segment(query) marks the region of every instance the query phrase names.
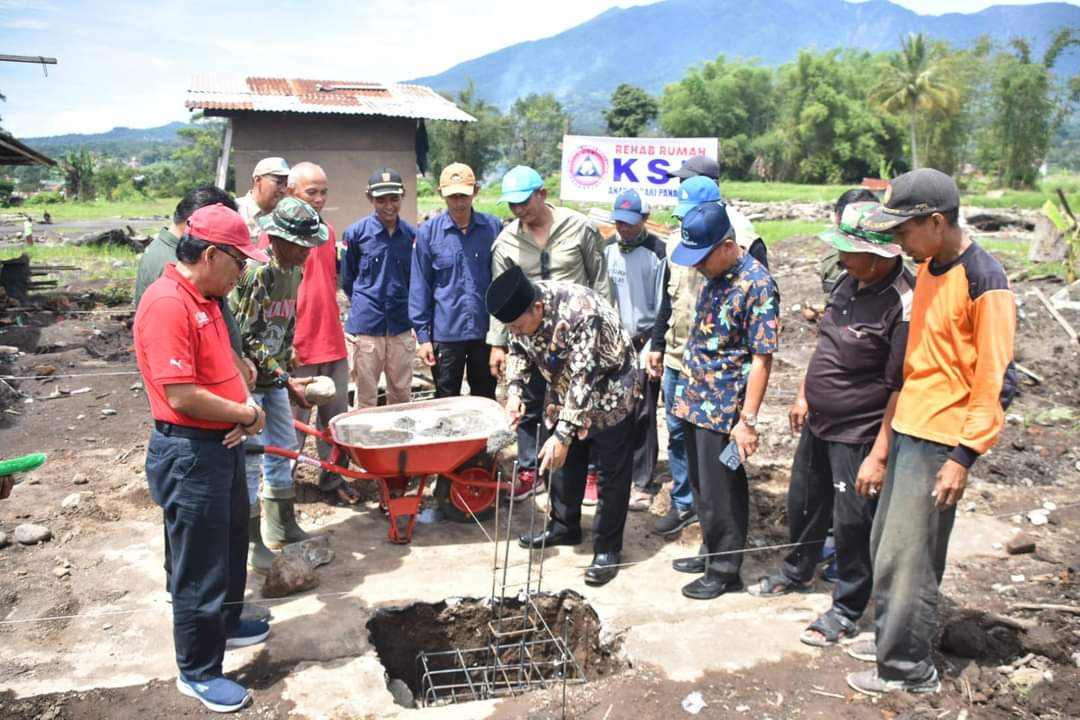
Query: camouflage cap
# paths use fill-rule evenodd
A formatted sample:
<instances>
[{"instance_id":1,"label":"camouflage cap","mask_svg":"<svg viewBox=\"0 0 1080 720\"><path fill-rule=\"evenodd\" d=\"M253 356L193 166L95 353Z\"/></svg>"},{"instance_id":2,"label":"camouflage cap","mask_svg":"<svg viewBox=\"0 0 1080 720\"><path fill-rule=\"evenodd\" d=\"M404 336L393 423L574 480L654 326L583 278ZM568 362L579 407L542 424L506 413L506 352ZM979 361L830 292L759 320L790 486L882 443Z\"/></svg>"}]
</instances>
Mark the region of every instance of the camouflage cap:
<instances>
[{"instance_id":1,"label":"camouflage cap","mask_svg":"<svg viewBox=\"0 0 1080 720\"><path fill-rule=\"evenodd\" d=\"M839 226L830 228L819 234L820 238L839 251L850 253L868 253L888 258L899 256L903 252L890 233L874 231L866 227L865 221L881 208L880 204L875 202L851 203L845 207Z\"/></svg>"},{"instance_id":2,"label":"camouflage cap","mask_svg":"<svg viewBox=\"0 0 1080 720\"><path fill-rule=\"evenodd\" d=\"M281 238L299 246L313 248L322 245L329 237L328 227L323 223L317 211L305 201L292 197L286 197L279 201L273 212L259 218L259 224L268 235Z\"/></svg>"}]
</instances>

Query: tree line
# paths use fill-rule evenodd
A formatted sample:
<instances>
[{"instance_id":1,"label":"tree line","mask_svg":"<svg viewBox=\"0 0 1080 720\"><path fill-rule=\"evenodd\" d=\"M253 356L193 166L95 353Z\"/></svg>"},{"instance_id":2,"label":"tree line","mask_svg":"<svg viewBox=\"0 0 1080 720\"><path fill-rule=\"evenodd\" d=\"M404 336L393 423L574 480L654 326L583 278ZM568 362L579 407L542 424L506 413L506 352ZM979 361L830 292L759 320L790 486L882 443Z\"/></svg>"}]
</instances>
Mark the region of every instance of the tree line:
<instances>
[{"instance_id":1,"label":"tree line","mask_svg":"<svg viewBox=\"0 0 1080 720\"><path fill-rule=\"evenodd\" d=\"M763 67L754 61L718 59L692 68L657 97L626 83L615 89L604 117L607 135L628 137L653 135L719 138L720 165L727 178L810 183L851 183L866 177L889 177L926 164L954 174L973 167L999 185L1015 188L1033 187L1057 133L1077 126L1066 122L1080 95L1080 77L1061 79L1052 72L1059 58L1080 41L1073 29L1060 30L1040 58L1035 56L1027 39L1017 38L1002 46L982 37L970 48L958 48L917 33L903 38L899 51L874 54L862 50L801 51L793 62L775 68ZM573 122L552 95L533 95L517 100L505 115L478 97L471 84L450 99L477 118L477 123L433 123L431 127L433 171L456 159L468 162L481 176L498 166L530 164L546 175L558 171L561 159L558 143L564 131L573 131ZM1065 147L1070 137L1058 138Z\"/></svg>"},{"instance_id":2,"label":"tree line","mask_svg":"<svg viewBox=\"0 0 1080 720\"><path fill-rule=\"evenodd\" d=\"M631 84L618 85L603 116L604 130L610 136L718 137L721 171L728 178L809 183L853 183L865 177L890 177L917 166L932 166L954 175L973 168L1000 187L1033 188L1053 143L1060 165L1080 169L1080 120L1071 114L1080 96L1080 76L1060 79L1053 71L1058 60L1080 42L1074 29L1061 29L1041 56L1034 55L1029 41L1018 37L1001 46L984 37L969 48L958 48L917 33L905 37L898 51L874 54L862 50L800 51L794 61L771 69L751 60L717 59L691 68L657 97ZM464 161L489 182L497 171L518 164L530 165L545 175L557 172L561 163L561 137L575 131L575 121L552 94L531 94L514 102L506 114L482 99L472 83L449 99L478 120L474 123L436 122L428 123L431 172L436 177L449 162ZM190 187L213 180L224 131L222 121L197 118L192 126L177 130L181 145L155 151L137 164L82 148L65 151L58 170L38 167L17 168L1 191L39 189L42 179L63 179L67 198L123 200L181 195Z\"/></svg>"}]
</instances>

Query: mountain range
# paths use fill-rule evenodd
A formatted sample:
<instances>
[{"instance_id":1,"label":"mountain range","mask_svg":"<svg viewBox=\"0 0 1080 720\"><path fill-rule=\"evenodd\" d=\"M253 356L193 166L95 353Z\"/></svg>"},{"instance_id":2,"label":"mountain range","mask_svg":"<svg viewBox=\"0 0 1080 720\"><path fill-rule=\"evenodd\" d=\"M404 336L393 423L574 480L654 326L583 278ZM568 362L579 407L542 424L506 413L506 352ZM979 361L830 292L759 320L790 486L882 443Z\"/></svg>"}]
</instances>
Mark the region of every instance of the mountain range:
<instances>
[{"instance_id":1,"label":"mountain range","mask_svg":"<svg viewBox=\"0 0 1080 720\"><path fill-rule=\"evenodd\" d=\"M625 81L658 95L665 85L679 80L689 67L718 57L755 59L770 67L791 61L803 47L826 50L846 46L880 52L899 48L901 38L910 32L921 32L959 47L968 47L983 34L1003 43L1014 36L1028 37L1038 58L1056 31L1066 26L1080 27L1080 7L1059 2L1019 6L998 5L970 14L921 15L886 0L853 3L839 0L665 0L649 5L611 9L582 24L551 37L517 44L454 66L441 73L412 80L442 92L456 92L473 80L479 96L506 111L515 99L534 93L553 93L577 120L599 123L599 109L606 108L613 89ZM1054 70L1067 76L1080 72L1080 51L1074 49L1063 54Z\"/></svg>"}]
</instances>

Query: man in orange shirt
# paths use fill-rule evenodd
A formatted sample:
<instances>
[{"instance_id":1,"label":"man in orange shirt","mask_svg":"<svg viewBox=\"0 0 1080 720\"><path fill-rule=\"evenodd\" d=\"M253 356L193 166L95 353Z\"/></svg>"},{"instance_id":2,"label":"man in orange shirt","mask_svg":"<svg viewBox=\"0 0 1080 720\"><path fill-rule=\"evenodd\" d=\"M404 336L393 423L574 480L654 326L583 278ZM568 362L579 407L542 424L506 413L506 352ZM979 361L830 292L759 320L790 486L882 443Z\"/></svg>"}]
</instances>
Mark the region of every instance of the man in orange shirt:
<instances>
[{"instance_id":1,"label":"man in orange shirt","mask_svg":"<svg viewBox=\"0 0 1080 720\"><path fill-rule=\"evenodd\" d=\"M901 389L892 423L893 439L885 478L871 536L876 614L876 641L852 644L848 654L877 661L875 669L847 675L850 687L865 694L876 695L897 689L917 693L937 692L941 685L930 652L936 627L938 596L957 503L964 494L969 467L995 444L1004 423L1002 393L1012 358L1015 327L1015 301L1000 263L967 236L959 226L959 192L951 176L925 167L892 180L879 210L862 224L873 231L892 231L898 244L918 265ZM873 495L877 488L867 487L859 489Z\"/></svg>"}]
</instances>

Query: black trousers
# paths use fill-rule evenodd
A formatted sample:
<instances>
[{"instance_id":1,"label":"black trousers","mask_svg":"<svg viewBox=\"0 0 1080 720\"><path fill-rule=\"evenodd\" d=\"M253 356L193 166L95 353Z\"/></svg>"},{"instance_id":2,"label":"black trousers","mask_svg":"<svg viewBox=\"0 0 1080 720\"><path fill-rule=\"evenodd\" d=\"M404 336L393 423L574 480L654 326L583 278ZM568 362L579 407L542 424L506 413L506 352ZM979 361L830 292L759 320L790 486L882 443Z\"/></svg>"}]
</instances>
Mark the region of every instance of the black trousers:
<instances>
[{"instance_id":1,"label":"black trousers","mask_svg":"<svg viewBox=\"0 0 1080 720\"><path fill-rule=\"evenodd\" d=\"M626 441L631 429L632 421L629 416L614 425L601 430L593 430L585 440L575 439L570 445L565 465L560 472L553 474L550 485L551 513L549 527L556 532L581 531L581 506L584 495L587 470L591 451L600 470L598 493L598 502L593 527L593 553L621 552L623 535L627 514L631 484L632 454Z\"/></svg>"},{"instance_id":2,"label":"black trousers","mask_svg":"<svg viewBox=\"0 0 1080 720\"><path fill-rule=\"evenodd\" d=\"M854 622L862 615L871 597L873 578L870 538L877 501L861 497L855 491L855 483L860 465L871 449L873 443L852 444L822 440L805 424L793 461L787 502L790 542L804 544L793 549L785 558L782 572L790 580L801 583L813 578L830 524L834 531L838 577L833 594L833 608Z\"/></svg>"},{"instance_id":3,"label":"black trousers","mask_svg":"<svg viewBox=\"0 0 1080 720\"><path fill-rule=\"evenodd\" d=\"M524 388L522 399L525 411L516 431L517 438L518 464L520 470L535 470L537 466L536 457L539 448L546 439L547 433L542 423L543 405L547 384L542 375L536 369L530 369L528 378Z\"/></svg>"},{"instance_id":4,"label":"black trousers","mask_svg":"<svg viewBox=\"0 0 1080 720\"><path fill-rule=\"evenodd\" d=\"M730 436L684 422L688 467L688 476L702 532L705 552L710 554L707 563L707 575L731 581L738 578L743 558L748 528L749 496L747 475L743 466L733 471L719 461L719 457L729 442Z\"/></svg>"},{"instance_id":5,"label":"black trousers","mask_svg":"<svg viewBox=\"0 0 1080 720\"><path fill-rule=\"evenodd\" d=\"M450 342L433 342L436 363L432 369L436 398L461 395L462 378L467 376L471 395L495 399L496 380L491 375L489 365L490 347L483 339L477 340Z\"/></svg>"},{"instance_id":6,"label":"black trousers","mask_svg":"<svg viewBox=\"0 0 1080 720\"><path fill-rule=\"evenodd\" d=\"M633 462L632 479L634 487L640 490L648 490L652 485L653 477L658 459L658 443L656 415L660 389L660 381L651 381L643 370L641 378L643 392L633 409L633 424L631 442L633 449Z\"/></svg>"},{"instance_id":7,"label":"black trousers","mask_svg":"<svg viewBox=\"0 0 1080 720\"><path fill-rule=\"evenodd\" d=\"M151 498L163 509L170 559L169 591L172 595L174 645L178 668L190 680L206 680L221 676L226 636L239 623L246 580L248 506L243 447L225 448L220 439L205 440L165 435L154 430L147 448L146 470Z\"/></svg>"}]
</instances>

